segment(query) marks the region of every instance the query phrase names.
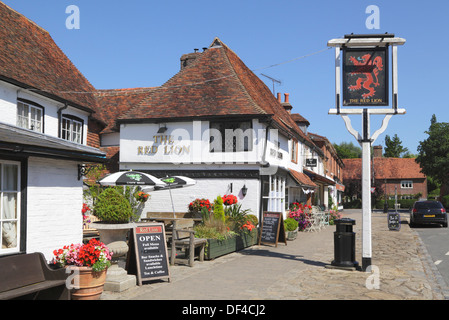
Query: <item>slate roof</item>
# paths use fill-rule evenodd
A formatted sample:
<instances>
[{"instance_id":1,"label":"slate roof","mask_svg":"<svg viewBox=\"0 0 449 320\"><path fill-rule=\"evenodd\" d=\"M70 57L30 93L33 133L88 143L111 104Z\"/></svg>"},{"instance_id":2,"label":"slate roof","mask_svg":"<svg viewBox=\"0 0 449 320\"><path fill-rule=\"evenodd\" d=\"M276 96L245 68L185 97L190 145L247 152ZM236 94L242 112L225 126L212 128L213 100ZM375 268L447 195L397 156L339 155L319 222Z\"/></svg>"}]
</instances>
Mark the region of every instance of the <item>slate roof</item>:
<instances>
[{"instance_id":1,"label":"slate roof","mask_svg":"<svg viewBox=\"0 0 449 320\"><path fill-rule=\"evenodd\" d=\"M237 55L216 37L211 46L197 57L191 64L184 68L161 86L157 88L137 105L119 117L118 122L156 121L154 120L188 119L212 117L230 117L241 118L245 116L273 119L276 128L283 130L301 140L314 146L313 142L301 131L290 115L273 95L270 90L241 60Z\"/></svg>"},{"instance_id":2,"label":"slate roof","mask_svg":"<svg viewBox=\"0 0 449 320\"><path fill-rule=\"evenodd\" d=\"M48 32L21 14L0 2L0 79L25 88L33 89L32 91L63 102L68 101L74 106L90 111L96 103L93 93L95 89L73 64L56 44Z\"/></svg>"},{"instance_id":3,"label":"slate roof","mask_svg":"<svg viewBox=\"0 0 449 320\"><path fill-rule=\"evenodd\" d=\"M374 169L375 179L379 179L383 180L388 179L425 179L426 177L421 171L419 164L415 162L415 159L411 158L386 158L374 157ZM345 169L343 172L343 180L350 180L361 179L361 163L362 159L357 158L355 159L342 159L345 165Z\"/></svg>"}]
</instances>

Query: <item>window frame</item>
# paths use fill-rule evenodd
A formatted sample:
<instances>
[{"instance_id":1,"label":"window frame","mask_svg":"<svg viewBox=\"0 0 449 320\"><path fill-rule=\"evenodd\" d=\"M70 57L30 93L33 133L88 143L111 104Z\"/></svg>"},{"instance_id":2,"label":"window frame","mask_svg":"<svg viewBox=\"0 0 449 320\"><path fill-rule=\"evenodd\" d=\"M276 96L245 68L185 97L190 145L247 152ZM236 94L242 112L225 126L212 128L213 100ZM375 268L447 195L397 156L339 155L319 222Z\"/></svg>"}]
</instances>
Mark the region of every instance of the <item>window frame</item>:
<instances>
[{"instance_id":1,"label":"window frame","mask_svg":"<svg viewBox=\"0 0 449 320\"><path fill-rule=\"evenodd\" d=\"M298 141L296 139L292 139L291 148L291 153L290 158L291 162L295 163L296 165L298 162L298 146L299 148Z\"/></svg>"},{"instance_id":2,"label":"window frame","mask_svg":"<svg viewBox=\"0 0 449 320\"><path fill-rule=\"evenodd\" d=\"M0 237L0 256L10 254L21 252L22 246L22 219L23 214L22 201L22 166L21 162L8 160L0 159ZM15 247L11 248L3 248L3 224L8 222L12 222L16 223L16 239L17 243ZM8 218L4 217L3 211L4 207L4 197L5 193L9 194L14 193L16 196L15 208L16 212L15 214L15 218ZM12 165L16 167L17 173L15 182L16 186L15 190L9 190L5 189L5 185L4 181L5 177L4 170L5 165Z\"/></svg>"},{"instance_id":3,"label":"window frame","mask_svg":"<svg viewBox=\"0 0 449 320\"><path fill-rule=\"evenodd\" d=\"M62 114L64 115L61 115L60 128L60 138L69 141L80 144L83 144L84 132L84 120L76 116L66 114ZM79 137L79 141L74 141L73 138L73 132L74 124L78 124L80 129L80 132L78 133ZM65 121L69 123L69 129L64 128L64 125ZM67 132L68 130L68 133L64 133Z\"/></svg>"},{"instance_id":4,"label":"window frame","mask_svg":"<svg viewBox=\"0 0 449 320\"><path fill-rule=\"evenodd\" d=\"M265 211L276 212L280 212L284 213L286 209L286 193L288 189L286 186L286 177L279 175L271 175L262 180L262 210Z\"/></svg>"},{"instance_id":5,"label":"window frame","mask_svg":"<svg viewBox=\"0 0 449 320\"><path fill-rule=\"evenodd\" d=\"M209 121L209 136L210 134L209 143L209 152L214 153L228 153L245 152L249 152L253 151L253 138L254 140L253 131L253 125L252 120L245 120L241 121ZM237 141L237 137L233 136L233 151L226 150L226 133L229 129L234 131L239 129L243 130L244 134L247 130L250 130L250 136L248 137L245 135L243 139L248 139L247 145L245 147L245 141L243 141L243 150L237 150L238 145ZM212 130L218 130L221 135L221 150L217 150L212 148L212 139L215 139L216 137L212 135ZM249 124L249 127L245 129L242 128L242 123ZM218 124L219 129L215 128Z\"/></svg>"},{"instance_id":6,"label":"window frame","mask_svg":"<svg viewBox=\"0 0 449 320\"><path fill-rule=\"evenodd\" d=\"M414 187L413 180L401 180L401 189L413 189Z\"/></svg>"},{"instance_id":7,"label":"window frame","mask_svg":"<svg viewBox=\"0 0 449 320\"><path fill-rule=\"evenodd\" d=\"M17 99L17 111L16 126L25 129L40 133L45 133L45 107L35 102L26 99L18 98ZM39 110L41 114L40 117L40 121L41 129L40 131L32 129L31 126L32 121L31 116L32 112L31 111L32 108L36 110ZM19 104L21 104L28 107L27 115L27 119L28 123L27 127L23 126L20 122L21 122L19 117L25 117L19 114Z\"/></svg>"}]
</instances>

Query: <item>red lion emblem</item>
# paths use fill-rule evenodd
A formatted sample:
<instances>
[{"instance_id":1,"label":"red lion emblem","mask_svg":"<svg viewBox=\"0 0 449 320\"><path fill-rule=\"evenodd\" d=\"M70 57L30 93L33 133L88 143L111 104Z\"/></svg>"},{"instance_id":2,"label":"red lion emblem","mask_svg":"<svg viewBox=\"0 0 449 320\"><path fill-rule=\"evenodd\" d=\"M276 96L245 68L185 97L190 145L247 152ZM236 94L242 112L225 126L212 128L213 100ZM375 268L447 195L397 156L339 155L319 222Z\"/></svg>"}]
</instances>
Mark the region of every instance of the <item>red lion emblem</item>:
<instances>
[{"instance_id":1,"label":"red lion emblem","mask_svg":"<svg viewBox=\"0 0 449 320\"><path fill-rule=\"evenodd\" d=\"M353 72L349 74L352 76L357 75L361 76L356 80L356 84L348 87L349 90L352 91L361 90L362 87L370 92L362 94L363 99L369 98L374 96L376 92L374 88L375 87L379 86L379 82L378 77L379 71L383 71L383 66L382 57L378 56L372 60L372 54L364 54L361 58L357 59L352 56L348 59L356 66L360 66ZM374 83L373 73L376 80ZM370 86L374 84L374 87Z\"/></svg>"}]
</instances>

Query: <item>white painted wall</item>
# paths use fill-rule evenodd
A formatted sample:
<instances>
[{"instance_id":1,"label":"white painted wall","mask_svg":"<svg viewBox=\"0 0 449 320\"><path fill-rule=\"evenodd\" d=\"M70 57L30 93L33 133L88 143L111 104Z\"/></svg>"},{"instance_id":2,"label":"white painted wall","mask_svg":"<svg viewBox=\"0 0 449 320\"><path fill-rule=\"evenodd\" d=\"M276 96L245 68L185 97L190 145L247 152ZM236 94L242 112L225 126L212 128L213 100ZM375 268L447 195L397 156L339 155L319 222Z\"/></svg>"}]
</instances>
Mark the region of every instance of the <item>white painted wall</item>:
<instances>
[{"instance_id":1,"label":"white painted wall","mask_svg":"<svg viewBox=\"0 0 449 320\"><path fill-rule=\"evenodd\" d=\"M196 185L184 188L176 189L171 190L174 204L175 212L188 212L188 207L189 203L198 198L210 199L211 204L217 196L222 196L226 194L232 194L237 197L238 203L242 204L242 209L251 209L251 213L259 217L260 187L259 181L254 179L196 179ZM146 212L173 212L169 190L162 191L155 191L149 192L151 198L145 204L142 217L146 217ZM241 190L244 185L248 188L247 195L243 197ZM231 193L229 187L232 182L233 193Z\"/></svg>"},{"instance_id":2,"label":"white painted wall","mask_svg":"<svg viewBox=\"0 0 449 320\"><path fill-rule=\"evenodd\" d=\"M64 107L64 104L42 96L35 93L4 82L0 81L0 122L16 126L17 122L17 98L27 99L36 103L44 107L44 133L54 137L58 137L58 109ZM62 114L75 116L83 120L84 124L83 133L83 144L87 144L87 129L89 113L70 106L61 112Z\"/></svg>"},{"instance_id":3,"label":"white painted wall","mask_svg":"<svg viewBox=\"0 0 449 320\"><path fill-rule=\"evenodd\" d=\"M82 217L81 210L83 201L82 192L82 181L78 181L78 172L77 163L73 162L49 159L30 157L28 165L27 210L27 252L42 252L49 261L53 256L53 250L64 247L63 246L82 242Z\"/></svg>"}]
</instances>

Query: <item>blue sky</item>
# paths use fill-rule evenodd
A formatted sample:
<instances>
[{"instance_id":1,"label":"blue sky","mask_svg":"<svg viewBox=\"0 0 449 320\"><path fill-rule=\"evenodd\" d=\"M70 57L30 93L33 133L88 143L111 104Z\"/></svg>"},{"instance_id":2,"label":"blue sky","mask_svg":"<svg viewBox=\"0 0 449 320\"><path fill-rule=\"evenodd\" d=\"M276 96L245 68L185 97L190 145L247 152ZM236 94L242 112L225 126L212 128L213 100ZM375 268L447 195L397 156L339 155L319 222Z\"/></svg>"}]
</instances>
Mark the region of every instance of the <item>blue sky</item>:
<instances>
[{"instance_id":1,"label":"blue sky","mask_svg":"<svg viewBox=\"0 0 449 320\"><path fill-rule=\"evenodd\" d=\"M283 82L276 86L276 92L290 93L290 101L294 108L292 112L299 113L311 122L310 131L325 136L333 143L356 142L346 129L340 116L328 115L328 110L335 107L334 49L326 50L328 40L341 37L350 33L361 34L390 32L408 41L398 49L399 107L407 109L407 114L393 117L385 133L378 138L374 145L384 145L385 135L397 135L411 152L415 154L419 141L425 140L432 114L436 114L438 122L449 122L449 101L445 94L449 89L449 41L447 41L449 1L431 0L416 2L401 0L390 1L376 0L305 1L293 0L232 0L222 1L200 0L182 1L124 0L2 0L8 5L48 31L59 46L91 83L98 89L148 87L161 85L179 71L181 55L210 45L216 35L226 44L272 89L272 82L260 74L263 73ZM69 16L65 9L70 5L77 5L80 11L80 29L66 29L66 20ZM370 15L364 12L369 5L376 5L380 11L380 29L367 29L365 22ZM371 133L380 127L382 116L372 116ZM355 128L360 130L361 117L355 115L352 119ZM321 52L301 59L294 59L316 52ZM274 66L287 61L291 62Z\"/></svg>"}]
</instances>

